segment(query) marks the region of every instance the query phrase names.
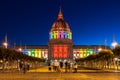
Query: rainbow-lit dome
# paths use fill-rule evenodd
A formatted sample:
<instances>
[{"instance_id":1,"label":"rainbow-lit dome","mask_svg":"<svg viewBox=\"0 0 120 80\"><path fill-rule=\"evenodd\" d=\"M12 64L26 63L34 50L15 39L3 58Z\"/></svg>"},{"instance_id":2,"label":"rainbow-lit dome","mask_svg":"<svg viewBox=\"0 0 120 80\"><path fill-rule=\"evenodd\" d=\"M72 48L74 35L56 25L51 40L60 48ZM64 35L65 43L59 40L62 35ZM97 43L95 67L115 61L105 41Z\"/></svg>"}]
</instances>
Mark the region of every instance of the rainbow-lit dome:
<instances>
[{"instance_id":1,"label":"rainbow-lit dome","mask_svg":"<svg viewBox=\"0 0 120 80\"><path fill-rule=\"evenodd\" d=\"M58 19L54 22L50 31L50 39L72 39L72 34L68 24L64 19L62 13L61 8L58 15Z\"/></svg>"},{"instance_id":2,"label":"rainbow-lit dome","mask_svg":"<svg viewBox=\"0 0 120 80\"><path fill-rule=\"evenodd\" d=\"M51 31L70 31L70 29L68 23L63 20L64 19L60 19L58 20L53 23Z\"/></svg>"}]
</instances>

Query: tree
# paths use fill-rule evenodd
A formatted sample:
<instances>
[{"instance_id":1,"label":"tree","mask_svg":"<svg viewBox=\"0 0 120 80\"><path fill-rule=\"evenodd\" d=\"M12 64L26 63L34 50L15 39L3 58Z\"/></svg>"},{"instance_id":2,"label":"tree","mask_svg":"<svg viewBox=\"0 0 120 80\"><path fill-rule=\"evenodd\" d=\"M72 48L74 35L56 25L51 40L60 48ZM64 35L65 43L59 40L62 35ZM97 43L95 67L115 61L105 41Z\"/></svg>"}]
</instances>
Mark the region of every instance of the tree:
<instances>
[{"instance_id":1,"label":"tree","mask_svg":"<svg viewBox=\"0 0 120 80\"><path fill-rule=\"evenodd\" d=\"M120 58L120 46L117 46L112 50L116 58Z\"/></svg>"},{"instance_id":2,"label":"tree","mask_svg":"<svg viewBox=\"0 0 120 80\"><path fill-rule=\"evenodd\" d=\"M10 49L5 49L7 48L0 47L0 60L2 61L3 67L3 72L4 70L6 61L7 63L8 61L8 66L11 66L13 69L13 63L17 61L18 62L18 60L26 62L30 61L28 62L35 64L33 65L37 65L35 63L37 62L38 63L46 61L43 59L30 56L27 55L22 53L23 52L18 52L14 50ZM18 65L18 63L16 64Z\"/></svg>"},{"instance_id":3,"label":"tree","mask_svg":"<svg viewBox=\"0 0 120 80\"><path fill-rule=\"evenodd\" d=\"M114 60L114 63L117 67L118 70L119 64L118 58L119 60L120 58L120 46L117 46L112 50L114 54L114 56L116 60Z\"/></svg>"},{"instance_id":4,"label":"tree","mask_svg":"<svg viewBox=\"0 0 120 80\"><path fill-rule=\"evenodd\" d=\"M101 61L101 63L104 67L105 65L105 69L107 65L109 69L110 64L113 59L114 56L112 51L110 50L102 50L104 51L100 51L98 54Z\"/></svg>"}]
</instances>

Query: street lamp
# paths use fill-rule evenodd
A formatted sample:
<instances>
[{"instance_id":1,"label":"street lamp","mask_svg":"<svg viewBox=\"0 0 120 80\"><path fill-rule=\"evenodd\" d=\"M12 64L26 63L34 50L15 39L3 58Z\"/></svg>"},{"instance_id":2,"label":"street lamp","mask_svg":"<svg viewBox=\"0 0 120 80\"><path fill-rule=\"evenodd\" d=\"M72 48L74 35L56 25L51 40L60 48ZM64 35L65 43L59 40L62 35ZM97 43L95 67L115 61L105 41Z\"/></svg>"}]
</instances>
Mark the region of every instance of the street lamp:
<instances>
[{"instance_id":1,"label":"street lamp","mask_svg":"<svg viewBox=\"0 0 120 80\"><path fill-rule=\"evenodd\" d=\"M9 43L5 42L3 44L6 49L8 45L8 44Z\"/></svg>"},{"instance_id":2,"label":"street lamp","mask_svg":"<svg viewBox=\"0 0 120 80\"><path fill-rule=\"evenodd\" d=\"M111 44L113 48L114 48L119 44L115 41Z\"/></svg>"},{"instance_id":3,"label":"street lamp","mask_svg":"<svg viewBox=\"0 0 120 80\"><path fill-rule=\"evenodd\" d=\"M113 41L111 45L114 49L118 44L116 40L115 36L113 36Z\"/></svg>"},{"instance_id":4,"label":"street lamp","mask_svg":"<svg viewBox=\"0 0 120 80\"><path fill-rule=\"evenodd\" d=\"M22 48L19 48L19 51L22 52Z\"/></svg>"},{"instance_id":5,"label":"street lamp","mask_svg":"<svg viewBox=\"0 0 120 80\"><path fill-rule=\"evenodd\" d=\"M98 48L99 53L102 49L103 48Z\"/></svg>"}]
</instances>

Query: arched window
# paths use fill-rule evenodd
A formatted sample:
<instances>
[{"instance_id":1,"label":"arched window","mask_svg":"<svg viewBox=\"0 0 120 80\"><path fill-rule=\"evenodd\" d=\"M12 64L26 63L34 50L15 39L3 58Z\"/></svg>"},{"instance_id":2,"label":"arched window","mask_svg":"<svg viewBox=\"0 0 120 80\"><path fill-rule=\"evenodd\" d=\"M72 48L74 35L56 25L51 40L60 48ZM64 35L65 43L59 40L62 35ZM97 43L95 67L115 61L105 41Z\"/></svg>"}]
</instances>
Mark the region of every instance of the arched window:
<instances>
[{"instance_id":1,"label":"arched window","mask_svg":"<svg viewBox=\"0 0 120 80\"><path fill-rule=\"evenodd\" d=\"M54 39L54 34L55 33L51 32L51 39Z\"/></svg>"},{"instance_id":2,"label":"arched window","mask_svg":"<svg viewBox=\"0 0 120 80\"><path fill-rule=\"evenodd\" d=\"M61 31L61 38L64 38L64 31Z\"/></svg>"}]
</instances>

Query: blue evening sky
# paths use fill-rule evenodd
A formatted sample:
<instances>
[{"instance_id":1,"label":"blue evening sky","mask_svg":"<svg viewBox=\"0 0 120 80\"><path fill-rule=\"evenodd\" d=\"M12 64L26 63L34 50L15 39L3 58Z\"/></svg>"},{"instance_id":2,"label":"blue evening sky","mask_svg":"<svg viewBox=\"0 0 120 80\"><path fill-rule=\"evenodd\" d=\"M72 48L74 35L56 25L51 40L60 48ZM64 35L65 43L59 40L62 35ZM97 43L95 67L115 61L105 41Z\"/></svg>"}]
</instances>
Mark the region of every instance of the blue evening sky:
<instances>
[{"instance_id":1,"label":"blue evening sky","mask_svg":"<svg viewBox=\"0 0 120 80\"><path fill-rule=\"evenodd\" d=\"M60 6L62 6L62 10L65 21L67 21L72 31L73 37L73 41L75 45L104 45L104 41L107 40L107 45L110 45L113 39L113 36L115 36L118 43L120 42L120 1L118 0L0 0L0 45L2 45L3 40L4 42L4 37L7 32L8 38L9 46L13 46L14 41L18 45L22 44L23 45L45 45L48 43L49 39L49 32L54 21L56 21Z\"/></svg>"}]
</instances>

